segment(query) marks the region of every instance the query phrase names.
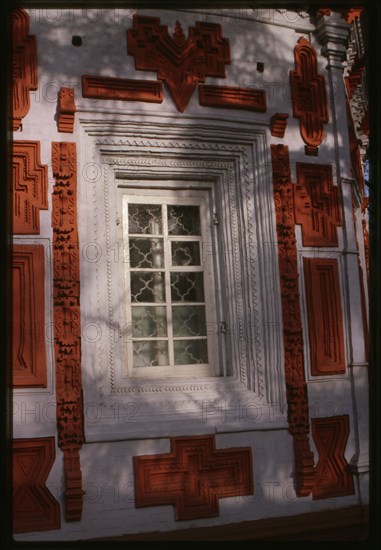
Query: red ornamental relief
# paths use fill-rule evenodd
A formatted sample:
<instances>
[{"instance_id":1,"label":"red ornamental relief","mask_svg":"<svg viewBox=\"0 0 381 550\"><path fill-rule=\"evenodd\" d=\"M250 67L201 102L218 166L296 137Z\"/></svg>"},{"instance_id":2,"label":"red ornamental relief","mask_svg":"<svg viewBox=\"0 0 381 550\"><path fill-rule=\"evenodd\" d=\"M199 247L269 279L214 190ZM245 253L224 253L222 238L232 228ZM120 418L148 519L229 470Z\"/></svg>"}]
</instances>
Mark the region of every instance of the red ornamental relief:
<instances>
[{"instance_id":1,"label":"red ornamental relief","mask_svg":"<svg viewBox=\"0 0 381 550\"><path fill-rule=\"evenodd\" d=\"M79 450L84 441L81 364L80 317L80 284L77 221L77 187L76 174L77 170L76 147L75 143L52 143L52 166L54 179L52 223L53 229L53 276L54 298L54 341L56 369L57 416L58 444L64 455L66 521L77 521L81 519L83 490L79 456Z\"/></svg>"},{"instance_id":2,"label":"red ornamental relief","mask_svg":"<svg viewBox=\"0 0 381 550\"><path fill-rule=\"evenodd\" d=\"M12 444L13 503L13 533L19 533L60 529L60 506L46 486L46 482L55 459L55 441L53 436L45 438L15 439Z\"/></svg>"},{"instance_id":3,"label":"red ornamental relief","mask_svg":"<svg viewBox=\"0 0 381 550\"><path fill-rule=\"evenodd\" d=\"M13 386L19 388L24 387L47 387L45 337L45 330L44 286L45 282L44 247L40 245L19 244L13 245L12 252L13 285L12 289L13 309Z\"/></svg>"},{"instance_id":4,"label":"red ornamental relief","mask_svg":"<svg viewBox=\"0 0 381 550\"><path fill-rule=\"evenodd\" d=\"M271 149L273 172L273 186L276 217L281 293L285 363L286 392L287 392L289 430L294 439L296 490L298 496L307 496L313 488L314 472L314 461L308 438L309 429L308 397L304 369L303 337L298 283L297 250L296 246L294 206L289 159L288 147L283 145L272 145Z\"/></svg>"},{"instance_id":5,"label":"red ornamental relief","mask_svg":"<svg viewBox=\"0 0 381 550\"><path fill-rule=\"evenodd\" d=\"M266 100L265 91L248 88L244 88L223 86L199 85L199 99L200 105L205 106L245 110L259 112L266 112Z\"/></svg>"},{"instance_id":6,"label":"red ornamental relief","mask_svg":"<svg viewBox=\"0 0 381 550\"><path fill-rule=\"evenodd\" d=\"M318 74L317 58L315 50L309 42L302 36L298 41L294 51L295 61L295 70L290 71L290 82L293 107L293 116L299 119L301 136L305 144L305 151L307 155L318 155L318 147L322 142L324 138L324 125L329 121L328 112L328 108L325 79L323 75Z\"/></svg>"},{"instance_id":7,"label":"red ornamental relief","mask_svg":"<svg viewBox=\"0 0 381 550\"><path fill-rule=\"evenodd\" d=\"M328 165L297 163L297 183L294 189L295 223L302 225L302 240L304 246L337 247L338 245L337 227L342 225L341 206L341 196L339 188L333 185L332 178L332 168Z\"/></svg>"},{"instance_id":8,"label":"red ornamental relief","mask_svg":"<svg viewBox=\"0 0 381 550\"><path fill-rule=\"evenodd\" d=\"M61 87L59 91L58 100L58 105L57 124L59 132L68 133L73 133L74 125L74 120L76 108L74 97L74 89L72 88Z\"/></svg>"},{"instance_id":9,"label":"red ornamental relief","mask_svg":"<svg viewBox=\"0 0 381 550\"><path fill-rule=\"evenodd\" d=\"M287 113L276 113L271 117L270 124L271 135L275 137L283 138L285 133L289 116Z\"/></svg>"},{"instance_id":10,"label":"red ornamental relief","mask_svg":"<svg viewBox=\"0 0 381 550\"><path fill-rule=\"evenodd\" d=\"M313 499L323 499L354 494L354 489L352 473L344 455L349 433L349 417L346 415L312 419L312 435L319 455L319 459L316 466L316 481L313 493Z\"/></svg>"},{"instance_id":11,"label":"red ornamental relief","mask_svg":"<svg viewBox=\"0 0 381 550\"><path fill-rule=\"evenodd\" d=\"M186 520L219 516L219 498L254 494L251 448L247 447L238 448L216 449L214 436L201 436L179 437L171 438L171 451L166 454L138 456L133 457L135 482L135 507L144 507L170 504L175 507L175 520Z\"/></svg>"},{"instance_id":12,"label":"red ornamental relief","mask_svg":"<svg viewBox=\"0 0 381 550\"><path fill-rule=\"evenodd\" d=\"M157 71L157 78L165 83L179 111L183 112L198 84L204 82L207 76L225 78L225 64L230 64L230 50L228 40L222 37L221 25L217 24L204 22L196 22L195 27L190 27L186 38L179 22L177 21L172 38L166 25L161 25L159 18L134 15L132 28L127 31L127 45L128 53L134 56L136 70Z\"/></svg>"},{"instance_id":13,"label":"red ornamental relief","mask_svg":"<svg viewBox=\"0 0 381 550\"><path fill-rule=\"evenodd\" d=\"M359 18L363 10L363 8L352 8L348 9L342 9L334 10L340 13L345 19L348 24L351 24L355 19ZM328 8L321 8L317 10L318 15L326 16L330 16L331 15L333 10L332 10Z\"/></svg>"},{"instance_id":14,"label":"red ornamental relief","mask_svg":"<svg viewBox=\"0 0 381 550\"><path fill-rule=\"evenodd\" d=\"M29 35L29 15L22 9L16 9L12 15L12 52L13 74L13 130L17 130L20 126L23 118L29 111L30 105L29 90L37 90L38 85L37 76L37 65L36 42L35 36Z\"/></svg>"},{"instance_id":15,"label":"red ornamental relief","mask_svg":"<svg viewBox=\"0 0 381 550\"><path fill-rule=\"evenodd\" d=\"M273 173L273 182L279 262L285 361L285 373L289 431L293 437L295 468L295 488L297 496L302 497L312 494L313 498L321 498L319 486L327 469L332 466L336 468L336 472L332 477L338 482L330 485L329 496L338 496L342 494L341 480L349 475L345 463L342 459L349 431L349 424L347 424L347 435L339 439L340 423L333 428L338 445L338 450L331 444L328 450L324 448L324 427L319 431L320 426L331 426L329 418L311 420L315 425L313 435L319 454L319 462L315 467L314 458L309 439L309 416L307 386L305 381L302 327L298 286L298 274L293 193L291 179L288 147L283 145L271 145Z\"/></svg>"},{"instance_id":16,"label":"red ornamental relief","mask_svg":"<svg viewBox=\"0 0 381 550\"><path fill-rule=\"evenodd\" d=\"M344 338L338 267L337 259L326 259L304 258L304 270L308 317L311 370L312 376L339 374L345 373Z\"/></svg>"},{"instance_id":17,"label":"red ornamental relief","mask_svg":"<svg viewBox=\"0 0 381 550\"><path fill-rule=\"evenodd\" d=\"M138 101L154 103L161 103L163 99L162 82L155 80L145 80L125 79L109 77L82 75L82 96L86 98L101 99L108 99L124 101Z\"/></svg>"},{"instance_id":18,"label":"red ornamental relief","mask_svg":"<svg viewBox=\"0 0 381 550\"><path fill-rule=\"evenodd\" d=\"M39 210L48 210L48 179L47 166L41 164L40 157L40 142L36 141L13 141L12 160L13 172L12 176L13 184L13 234L20 234L24 235L40 233L40 217Z\"/></svg>"}]
</instances>

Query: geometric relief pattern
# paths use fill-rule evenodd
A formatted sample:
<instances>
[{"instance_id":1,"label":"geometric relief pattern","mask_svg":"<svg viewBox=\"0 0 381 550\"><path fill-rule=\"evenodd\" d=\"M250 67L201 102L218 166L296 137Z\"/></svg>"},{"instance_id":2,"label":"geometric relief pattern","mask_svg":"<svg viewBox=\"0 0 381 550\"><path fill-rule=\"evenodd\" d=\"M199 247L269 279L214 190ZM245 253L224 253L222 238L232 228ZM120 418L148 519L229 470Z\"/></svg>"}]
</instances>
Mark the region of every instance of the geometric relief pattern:
<instances>
[{"instance_id":1,"label":"geometric relief pattern","mask_svg":"<svg viewBox=\"0 0 381 550\"><path fill-rule=\"evenodd\" d=\"M294 117L299 119L301 136L305 144L305 154L317 156L318 152L318 147L322 142L324 138L324 124L329 122L328 107L325 80L324 76L318 74L317 55L312 45L302 36L298 41L294 50L295 64L295 70L290 70L290 82Z\"/></svg>"},{"instance_id":2,"label":"geometric relief pattern","mask_svg":"<svg viewBox=\"0 0 381 550\"><path fill-rule=\"evenodd\" d=\"M79 455L79 450L84 441L83 424L83 411L81 365L80 312L79 300L80 293L79 254L77 220L77 160L75 143L55 142L52 146L52 168L55 181L52 200L53 252L53 293L54 341L56 372L56 386L58 445L64 454L65 489L65 516L67 521L79 521L81 517L83 492Z\"/></svg>"},{"instance_id":3,"label":"geometric relief pattern","mask_svg":"<svg viewBox=\"0 0 381 550\"><path fill-rule=\"evenodd\" d=\"M13 302L13 387L46 387L47 383L46 376L46 356L44 330L45 326L44 289L45 280L44 249L43 245L13 245L12 254L13 282L12 296Z\"/></svg>"},{"instance_id":4,"label":"geometric relief pattern","mask_svg":"<svg viewBox=\"0 0 381 550\"><path fill-rule=\"evenodd\" d=\"M60 528L60 506L45 485L55 459L55 441L53 436L44 438L22 439L16 439L12 440L13 474L13 533L20 533L51 530Z\"/></svg>"},{"instance_id":5,"label":"geometric relief pattern","mask_svg":"<svg viewBox=\"0 0 381 550\"><path fill-rule=\"evenodd\" d=\"M315 376L327 374L341 374L345 372L343 325L338 270L338 264L336 259L318 259L304 258L304 268L306 292L311 363L311 374Z\"/></svg>"},{"instance_id":6,"label":"geometric relief pattern","mask_svg":"<svg viewBox=\"0 0 381 550\"><path fill-rule=\"evenodd\" d=\"M344 456L349 433L349 418L347 415L322 418L318 418L312 419L312 434L319 457L316 467L316 479L313 494L313 499L323 499L354 494L354 487L352 475L349 465Z\"/></svg>"},{"instance_id":7,"label":"geometric relief pattern","mask_svg":"<svg viewBox=\"0 0 381 550\"><path fill-rule=\"evenodd\" d=\"M41 164L40 157L40 141L14 141L12 145L12 153L13 173L12 177L13 185L13 234L39 234L40 230L40 217L39 210L44 210L48 209L48 199L47 195L48 187L48 181L47 166Z\"/></svg>"},{"instance_id":8,"label":"geometric relief pattern","mask_svg":"<svg viewBox=\"0 0 381 550\"><path fill-rule=\"evenodd\" d=\"M288 408L288 417L289 431L293 437L295 461L295 478L296 492L298 496L306 496L310 494L313 488L314 472L314 461L308 437L309 431L309 416L307 387L305 379L304 364L303 338L299 291L297 253L295 230L295 220L293 194L288 147L280 144L271 146L273 177L273 186L276 222L282 310L286 393Z\"/></svg>"},{"instance_id":9,"label":"geometric relief pattern","mask_svg":"<svg viewBox=\"0 0 381 550\"><path fill-rule=\"evenodd\" d=\"M29 34L29 15L22 9L18 9L12 12L12 39L13 91L12 95L13 103L13 109L12 118L14 131L20 127L23 118L28 113L30 106L29 90L37 90L38 85L37 78L37 65L36 42L36 37Z\"/></svg>"},{"instance_id":10,"label":"geometric relief pattern","mask_svg":"<svg viewBox=\"0 0 381 550\"><path fill-rule=\"evenodd\" d=\"M220 449L216 449L214 435L201 436L179 437L171 438L171 451L166 454L138 456L133 456L135 483L135 507L142 507L164 505L173 505L175 509L175 520L184 520L219 516L219 498L254 494L252 467L252 455L250 447Z\"/></svg>"},{"instance_id":11,"label":"geometric relief pattern","mask_svg":"<svg viewBox=\"0 0 381 550\"><path fill-rule=\"evenodd\" d=\"M133 27L127 31L127 45L128 53L134 56L136 70L157 71L157 78L165 83L170 94L180 112L184 111L199 82L204 82L207 76L225 78L225 64L230 64L230 54L229 41L222 37L221 25L207 22L196 22L195 27L190 27L186 38L179 22L177 20L172 38L168 32L168 27L160 24L160 18L133 15Z\"/></svg>"},{"instance_id":12,"label":"geometric relief pattern","mask_svg":"<svg viewBox=\"0 0 381 550\"><path fill-rule=\"evenodd\" d=\"M302 240L304 246L337 247L338 243L337 226L342 226L341 204L340 200L341 196L339 187L333 185L332 180L332 168L328 165L297 163L297 183L294 188L295 223L302 225Z\"/></svg>"}]
</instances>

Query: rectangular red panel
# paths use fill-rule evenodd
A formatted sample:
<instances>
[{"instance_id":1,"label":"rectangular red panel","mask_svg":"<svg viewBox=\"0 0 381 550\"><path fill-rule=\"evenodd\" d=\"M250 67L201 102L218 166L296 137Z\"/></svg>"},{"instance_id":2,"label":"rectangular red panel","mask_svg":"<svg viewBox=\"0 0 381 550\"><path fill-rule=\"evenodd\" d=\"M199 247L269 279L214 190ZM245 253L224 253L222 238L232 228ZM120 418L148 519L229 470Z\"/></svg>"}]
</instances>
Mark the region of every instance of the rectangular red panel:
<instances>
[{"instance_id":1,"label":"rectangular red panel","mask_svg":"<svg viewBox=\"0 0 381 550\"><path fill-rule=\"evenodd\" d=\"M345 372L344 338L343 333L343 322L337 259L316 259L304 258L304 271L308 316L308 326L311 362L311 372L313 376L332 374L341 374Z\"/></svg>"},{"instance_id":2,"label":"rectangular red panel","mask_svg":"<svg viewBox=\"0 0 381 550\"><path fill-rule=\"evenodd\" d=\"M12 263L13 273L13 288L12 292L13 302L13 387L47 387L45 339L44 331L45 327L44 285L45 281L44 247L40 245L19 244L13 246L13 259Z\"/></svg>"},{"instance_id":3,"label":"rectangular red panel","mask_svg":"<svg viewBox=\"0 0 381 550\"><path fill-rule=\"evenodd\" d=\"M44 438L22 439L14 439L12 445L13 464L12 468L13 480L13 532L18 533L52 530L60 528L60 506L46 486L46 482L55 459L55 444L54 437L46 437Z\"/></svg>"},{"instance_id":4,"label":"rectangular red panel","mask_svg":"<svg viewBox=\"0 0 381 550\"><path fill-rule=\"evenodd\" d=\"M266 112L266 102L265 91L256 89L211 85L199 85L199 99L200 105L206 106L227 108L247 110L259 112Z\"/></svg>"},{"instance_id":5,"label":"rectangular red panel","mask_svg":"<svg viewBox=\"0 0 381 550\"><path fill-rule=\"evenodd\" d=\"M348 415L311 419L312 435L318 452L319 458L316 468L315 486L313 492L313 500L324 499L354 494L354 487L353 478L350 467L345 457L345 452L350 430Z\"/></svg>"},{"instance_id":6,"label":"rectangular red panel","mask_svg":"<svg viewBox=\"0 0 381 550\"><path fill-rule=\"evenodd\" d=\"M109 77L82 75L82 96L86 98L119 100L126 101L141 101L146 102L161 103L163 100L162 83L157 80L143 80L125 79Z\"/></svg>"}]
</instances>

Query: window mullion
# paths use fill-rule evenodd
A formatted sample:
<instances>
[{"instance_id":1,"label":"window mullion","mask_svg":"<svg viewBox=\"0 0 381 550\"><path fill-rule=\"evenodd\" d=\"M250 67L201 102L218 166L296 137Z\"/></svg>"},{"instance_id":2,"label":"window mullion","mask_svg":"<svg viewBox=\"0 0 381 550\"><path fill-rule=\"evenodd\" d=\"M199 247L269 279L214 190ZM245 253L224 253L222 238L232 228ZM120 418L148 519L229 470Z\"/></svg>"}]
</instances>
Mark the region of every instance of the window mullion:
<instances>
[{"instance_id":1,"label":"window mullion","mask_svg":"<svg viewBox=\"0 0 381 550\"><path fill-rule=\"evenodd\" d=\"M171 244L168 235L167 205L168 204L163 203L163 221L162 219L163 226L164 248L165 283L166 308L167 314L167 325L168 347L169 364L173 369L174 365L173 335L171 299L170 273L171 261Z\"/></svg>"}]
</instances>

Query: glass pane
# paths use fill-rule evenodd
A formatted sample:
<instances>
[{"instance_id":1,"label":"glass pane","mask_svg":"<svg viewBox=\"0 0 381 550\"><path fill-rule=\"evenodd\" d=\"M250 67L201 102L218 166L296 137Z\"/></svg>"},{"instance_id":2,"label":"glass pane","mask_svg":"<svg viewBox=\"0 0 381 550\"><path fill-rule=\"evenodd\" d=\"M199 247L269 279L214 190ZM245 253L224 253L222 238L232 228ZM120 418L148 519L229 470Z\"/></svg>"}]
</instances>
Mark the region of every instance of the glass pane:
<instances>
[{"instance_id":1,"label":"glass pane","mask_svg":"<svg viewBox=\"0 0 381 550\"><path fill-rule=\"evenodd\" d=\"M136 367L165 366L169 364L168 353L168 348L167 341L139 341L133 343L133 366Z\"/></svg>"},{"instance_id":2,"label":"glass pane","mask_svg":"<svg viewBox=\"0 0 381 550\"><path fill-rule=\"evenodd\" d=\"M184 336L202 336L206 335L205 309L204 306L177 306L172 308L173 330L173 334L175 337Z\"/></svg>"},{"instance_id":3,"label":"glass pane","mask_svg":"<svg viewBox=\"0 0 381 550\"><path fill-rule=\"evenodd\" d=\"M199 272L183 273L176 272L171 274L171 293L172 301L176 302L180 301L193 302L204 302L203 273Z\"/></svg>"},{"instance_id":4,"label":"glass pane","mask_svg":"<svg viewBox=\"0 0 381 550\"><path fill-rule=\"evenodd\" d=\"M172 241L172 265L177 266L200 265L200 246L199 242L187 241Z\"/></svg>"},{"instance_id":5,"label":"glass pane","mask_svg":"<svg viewBox=\"0 0 381 550\"><path fill-rule=\"evenodd\" d=\"M169 235L201 235L200 228L200 215L198 206L178 206L168 205L168 231Z\"/></svg>"},{"instance_id":6,"label":"glass pane","mask_svg":"<svg viewBox=\"0 0 381 550\"><path fill-rule=\"evenodd\" d=\"M165 302L164 272L162 272L131 272L131 296L132 302Z\"/></svg>"},{"instance_id":7,"label":"glass pane","mask_svg":"<svg viewBox=\"0 0 381 550\"><path fill-rule=\"evenodd\" d=\"M130 263L131 267L144 268L159 268L163 267L164 258L163 255L163 239L145 238L129 238Z\"/></svg>"},{"instance_id":8,"label":"glass pane","mask_svg":"<svg viewBox=\"0 0 381 550\"><path fill-rule=\"evenodd\" d=\"M132 309L132 334L133 338L149 338L154 337L167 336L167 329L166 308L159 306L134 306Z\"/></svg>"},{"instance_id":9,"label":"glass pane","mask_svg":"<svg viewBox=\"0 0 381 550\"><path fill-rule=\"evenodd\" d=\"M155 235L162 234L162 224L161 205L151 205L129 204L128 208L129 224L129 233L146 234L150 234Z\"/></svg>"},{"instance_id":10,"label":"glass pane","mask_svg":"<svg viewBox=\"0 0 381 550\"><path fill-rule=\"evenodd\" d=\"M207 340L174 340L174 361L176 365L208 363L207 344Z\"/></svg>"}]
</instances>

